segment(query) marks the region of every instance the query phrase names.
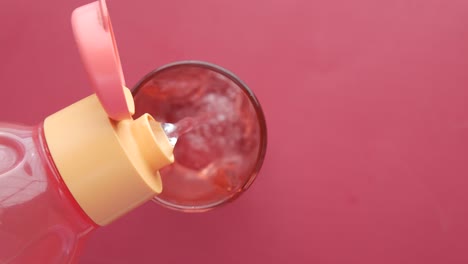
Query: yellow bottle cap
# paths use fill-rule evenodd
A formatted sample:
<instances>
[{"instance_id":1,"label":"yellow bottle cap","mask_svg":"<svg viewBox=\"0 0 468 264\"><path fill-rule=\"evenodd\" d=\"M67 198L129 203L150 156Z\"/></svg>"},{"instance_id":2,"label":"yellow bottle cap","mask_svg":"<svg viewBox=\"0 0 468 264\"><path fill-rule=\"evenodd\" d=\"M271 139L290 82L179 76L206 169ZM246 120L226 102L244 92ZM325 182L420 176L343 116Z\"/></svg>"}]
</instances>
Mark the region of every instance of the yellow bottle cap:
<instances>
[{"instance_id":1,"label":"yellow bottle cap","mask_svg":"<svg viewBox=\"0 0 468 264\"><path fill-rule=\"evenodd\" d=\"M92 95L48 117L44 123L44 132L47 144L54 162L63 180L78 203L89 217L98 225L105 225L145 202L151 199L162 191L161 179L158 171L165 166L170 164L174 161L173 148L159 123L147 114L143 115L136 120L130 118L119 121L111 120L95 95ZM133 99L129 90L124 88L127 103L134 110Z\"/></svg>"}]
</instances>

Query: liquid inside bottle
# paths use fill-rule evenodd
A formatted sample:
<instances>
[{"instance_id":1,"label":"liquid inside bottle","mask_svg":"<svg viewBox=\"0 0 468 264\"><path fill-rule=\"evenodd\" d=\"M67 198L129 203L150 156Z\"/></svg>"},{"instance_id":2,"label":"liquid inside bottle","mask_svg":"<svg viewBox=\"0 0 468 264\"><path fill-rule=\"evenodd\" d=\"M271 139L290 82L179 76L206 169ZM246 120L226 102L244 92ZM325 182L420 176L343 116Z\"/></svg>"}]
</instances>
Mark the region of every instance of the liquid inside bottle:
<instances>
[{"instance_id":1,"label":"liquid inside bottle","mask_svg":"<svg viewBox=\"0 0 468 264\"><path fill-rule=\"evenodd\" d=\"M87 233L97 226L84 214L64 184L51 160L43 138L42 126L34 128L0 123L0 263L22 264L37 263L59 264L64 263L70 263L79 253Z\"/></svg>"}]
</instances>

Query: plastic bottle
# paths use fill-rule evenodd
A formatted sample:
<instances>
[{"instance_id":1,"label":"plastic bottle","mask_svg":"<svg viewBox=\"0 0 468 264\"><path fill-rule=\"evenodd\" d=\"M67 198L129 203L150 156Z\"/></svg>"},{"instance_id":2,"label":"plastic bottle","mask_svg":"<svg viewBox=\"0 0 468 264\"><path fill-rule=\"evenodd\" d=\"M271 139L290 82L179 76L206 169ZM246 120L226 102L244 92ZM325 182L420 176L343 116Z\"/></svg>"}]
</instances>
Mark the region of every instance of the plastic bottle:
<instances>
[{"instance_id":1,"label":"plastic bottle","mask_svg":"<svg viewBox=\"0 0 468 264\"><path fill-rule=\"evenodd\" d=\"M0 124L0 263L48 263L69 263L74 260L87 234L97 227L106 225L160 193L162 189L161 179L158 170L173 162L173 149L161 125L147 113L133 121L134 105L132 95L125 85L109 19L104 1L98 1L79 8L73 13L72 20L75 35L82 58L96 93L46 118L43 123L35 127L25 127L8 124Z\"/></svg>"}]
</instances>

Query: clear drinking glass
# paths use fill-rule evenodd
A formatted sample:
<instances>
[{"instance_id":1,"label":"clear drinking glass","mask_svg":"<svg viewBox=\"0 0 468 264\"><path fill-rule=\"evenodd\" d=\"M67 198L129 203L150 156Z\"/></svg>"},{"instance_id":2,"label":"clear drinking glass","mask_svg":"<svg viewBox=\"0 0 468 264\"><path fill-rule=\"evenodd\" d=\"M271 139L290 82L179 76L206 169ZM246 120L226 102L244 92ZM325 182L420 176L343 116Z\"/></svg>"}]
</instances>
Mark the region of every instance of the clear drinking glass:
<instances>
[{"instance_id":1,"label":"clear drinking glass","mask_svg":"<svg viewBox=\"0 0 468 264\"><path fill-rule=\"evenodd\" d=\"M154 118L163 123L166 131L175 144L175 163L160 171L163 183L163 192L153 199L157 202L172 209L192 212L205 211L235 199L250 186L255 179L262 165L265 156L267 143L267 132L265 118L260 104L252 91L238 78L230 72L216 65L195 61L185 61L167 65L148 74L136 86L133 91L136 108L135 119L144 113L150 113Z\"/></svg>"}]
</instances>

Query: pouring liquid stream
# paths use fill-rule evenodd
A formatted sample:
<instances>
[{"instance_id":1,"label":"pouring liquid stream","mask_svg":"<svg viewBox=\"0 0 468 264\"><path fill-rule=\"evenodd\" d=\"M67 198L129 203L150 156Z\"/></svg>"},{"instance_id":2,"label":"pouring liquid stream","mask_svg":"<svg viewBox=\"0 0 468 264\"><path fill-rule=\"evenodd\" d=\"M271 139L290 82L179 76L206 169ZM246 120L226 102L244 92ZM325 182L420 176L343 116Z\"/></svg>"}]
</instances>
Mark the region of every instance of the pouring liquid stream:
<instances>
[{"instance_id":1,"label":"pouring liquid stream","mask_svg":"<svg viewBox=\"0 0 468 264\"><path fill-rule=\"evenodd\" d=\"M213 115L207 114L197 117L186 117L182 119L175 123L160 123L169 140L172 146L175 146L178 140L182 135L186 134L208 122Z\"/></svg>"},{"instance_id":2,"label":"pouring liquid stream","mask_svg":"<svg viewBox=\"0 0 468 264\"><path fill-rule=\"evenodd\" d=\"M195 118L189 117L187 117L174 124L172 123L163 123L161 124L172 146L175 146L179 137L189 132L201 124Z\"/></svg>"}]
</instances>

